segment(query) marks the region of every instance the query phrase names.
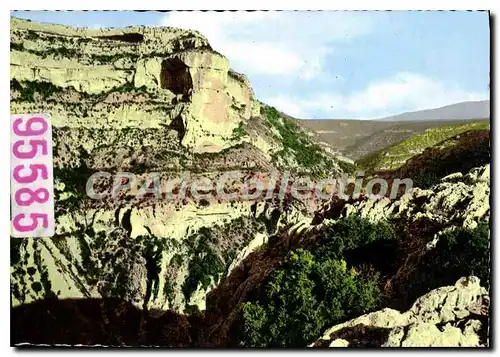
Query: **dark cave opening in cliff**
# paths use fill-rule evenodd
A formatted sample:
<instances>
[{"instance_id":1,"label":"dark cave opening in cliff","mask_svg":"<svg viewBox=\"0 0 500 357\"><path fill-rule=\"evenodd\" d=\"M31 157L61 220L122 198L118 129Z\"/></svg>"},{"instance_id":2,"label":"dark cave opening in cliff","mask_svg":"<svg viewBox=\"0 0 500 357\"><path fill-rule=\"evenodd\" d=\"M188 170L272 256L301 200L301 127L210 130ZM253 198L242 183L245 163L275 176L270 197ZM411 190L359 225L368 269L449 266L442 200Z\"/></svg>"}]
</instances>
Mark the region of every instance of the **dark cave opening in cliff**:
<instances>
[{"instance_id":1,"label":"dark cave opening in cliff","mask_svg":"<svg viewBox=\"0 0 500 357\"><path fill-rule=\"evenodd\" d=\"M173 119L169 126L169 128L177 132L178 134L178 138L179 142L181 142L185 134L185 128L184 123L181 116L180 115Z\"/></svg>"},{"instance_id":2,"label":"dark cave opening in cliff","mask_svg":"<svg viewBox=\"0 0 500 357\"><path fill-rule=\"evenodd\" d=\"M161 67L160 82L161 88L170 90L175 94L181 94L187 97L190 93L193 87L192 79L190 74L189 69L180 59L176 58L171 58L163 61Z\"/></svg>"}]
</instances>

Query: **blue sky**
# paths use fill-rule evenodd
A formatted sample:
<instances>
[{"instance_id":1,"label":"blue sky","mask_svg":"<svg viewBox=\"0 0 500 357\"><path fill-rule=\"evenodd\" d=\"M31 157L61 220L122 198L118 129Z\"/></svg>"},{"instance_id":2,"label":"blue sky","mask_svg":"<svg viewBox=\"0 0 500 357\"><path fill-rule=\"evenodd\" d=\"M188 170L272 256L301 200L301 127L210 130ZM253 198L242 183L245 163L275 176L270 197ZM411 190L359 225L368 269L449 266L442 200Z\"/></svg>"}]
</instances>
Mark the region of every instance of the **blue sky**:
<instances>
[{"instance_id":1,"label":"blue sky","mask_svg":"<svg viewBox=\"0 0 500 357\"><path fill-rule=\"evenodd\" d=\"M197 29L206 36L214 48L228 57L232 68L247 75L259 99L299 118L375 118L409 111L432 108L467 100L489 99L489 57L490 47L488 14L484 12L296 12L97 12L35 12L13 12L14 16L45 22L91 27L122 27L138 25L169 26Z\"/></svg>"}]
</instances>

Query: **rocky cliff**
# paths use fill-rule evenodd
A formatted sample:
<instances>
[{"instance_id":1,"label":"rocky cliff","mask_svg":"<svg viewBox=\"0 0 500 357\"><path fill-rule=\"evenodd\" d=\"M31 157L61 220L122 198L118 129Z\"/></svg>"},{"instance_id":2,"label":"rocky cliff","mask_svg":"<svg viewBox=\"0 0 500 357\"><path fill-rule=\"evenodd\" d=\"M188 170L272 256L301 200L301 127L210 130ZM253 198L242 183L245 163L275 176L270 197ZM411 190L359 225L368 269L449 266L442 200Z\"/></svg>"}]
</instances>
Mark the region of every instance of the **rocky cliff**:
<instances>
[{"instance_id":1,"label":"rocky cliff","mask_svg":"<svg viewBox=\"0 0 500 357\"><path fill-rule=\"evenodd\" d=\"M130 27L122 30L106 29L75 29L63 26L48 25L11 19L11 80L15 80L20 86L13 96L12 112L46 111L51 113L54 126L96 128L163 128L175 124L181 131L181 145L196 152L219 151L231 145L232 132L242 122L259 113L259 105L245 76L230 71L228 58L212 50L207 40L198 32L167 28ZM36 95L31 102L24 99L31 94ZM42 93L30 93L37 90L38 85Z\"/></svg>"},{"instance_id":2,"label":"rocky cliff","mask_svg":"<svg viewBox=\"0 0 500 357\"><path fill-rule=\"evenodd\" d=\"M330 328L312 347L451 347L487 347L489 297L486 289L480 286L480 280L476 277L465 277L458 280L455 285L438 288L417 299L411 308L404 313L388 308L362 316Z\"/></svg>"},{"instance_id":3,"label":"rocky cliff","mask_svg":"<svg viewBox=\"0 0 500 357\"><path fill-rule=\"evenodd\" d=\"M52 116L56 220L56 233L53 238L35 239L14 239L11 244L12 302L14 306L46 298L121 298L145 309L185 311L186 307L204 310L205 295L251 248L264 243L283 220L297 219L313 209L297 203L291 209L296 214L274 219L283 209L281 203L270 200L266 202L240 201L223 202L186 199L180 200L156 199L152 197L93 200L86 195L86 181L95 172L106 171L112 174L123 171L135 174L140 188L149 172L158 172L162 182L188 176L191 182L204 177L215 178L229 171L242 172L238 185L254 176L285 168L294 171L335 173L340 171L334 155L314 142L306 130L257 100L246 77L231 70L227 58L213 50L207 40L198 32L165 27L130 27L123 29L90 29L38 23L11 18L11 113L48 113ZM311 156L293 147L296 142Z\"/></svg>"},{"instance_id":4,"label":"rocky cliff","mask_svg":"<svg viewBox=\"0 0 500 357\"><path fill-rule=\"evenodd\" d=\"M391 202L381 199L374 202L364 196L352 201L333 200L312 218L304 218L297 223L289 220L268 237L258 234L238 256L224 277L207 295L205 310L188 315L152 310L144 317L143 310L122 299L45 299L15 307L13 313L14 326L21 326L15 342L51 343L79 343L84 340L86 344L221 347L242 346L242 331L245 325L242 306L257 299L262 294L267 297L266 286L281 289L296 289L294 297L300 299L304 287L299 284L275 286L273 279L278 276L293 280L300 271L288 272L286 267L289 254L304 249L321 254L341 254L343 274L350 274L350 280L363 275L371 276L379 287L376 306L380 307L360 315L349 315L349 306L339 306L347 311L333 316L327 314L318 327L326 324L309 344L314 347L428 347L489 346L490 323L489 306L489 166L472 169L467 175L451 175L427 190L415 189L413 194ZM273 335L293 330L302 335L304 322L299 319L282 332L276 330ZM346 290L348 281L334 289L333 301ZM251 333L259 337L262 332L260 324L252 324L252 329L243 334ZM381 222L395 227L393 232L376 228ZM35 316L39 324L28 328L27 320ZM269 346L263 339L254 345ZM335 283L338 273L328 277ZM312 306L311 315L320 309ZM364 301L354 300L355 307ZM280 300L284 306L292 302ZM313 273L310 283L318 277ZM74 320L79 321L78 327L74 327ZM294 311L287 312L293 318Z\"/></svg>"},{"instance_id":5,"label":"rocky cliff","mask_svg":"<svg viewBox=\"0 0 500 357\"><path fill-rule=\"evenodd\" d=\"M11 19L11 113L48 113L52 114L56 225L56 234L51 238L11 239L11 280L13 343L140 345L184 347L293 346L300 339L302 348L324 335L317 345L383 346L487 345L484 335L489 283L489 254L490 182L489 157L484 156L486 138L479 134L481 153L457 169L452 163L435 175L431 182L395 199L370 197L364 194L352 199L298 200L288 196L276 197L282 181L272 182L270 172L289 170L292 181L304 174L315 178L333 177L356 168L296 121L257 100L246 77L231 70L227 58L213 50L206 39L197 32L164 27L130 27L123 29L80 29ZM151 186L147 176L154 172L161 183L173 181L177 193L185 177L188 183L237 171L242 174L223 187L229 193L245 182L260 179L272 194L260 200L220 200L211 196L201 199L188 195L178 200L152 194L136 195L138 189ZM130 184L130 190L113 197L93 199L86 192L87 179L97 171L133 173L135 177L97 181L95 188L102 193L112 184ZM428 167L429 157L409 157ZM446 163L455 153L446 151ZM359 294L364 303L351 301ZM409 164L407 173L417 171ZM202 191L213 193L212 185Z\"/></svg>"}]
</instances>

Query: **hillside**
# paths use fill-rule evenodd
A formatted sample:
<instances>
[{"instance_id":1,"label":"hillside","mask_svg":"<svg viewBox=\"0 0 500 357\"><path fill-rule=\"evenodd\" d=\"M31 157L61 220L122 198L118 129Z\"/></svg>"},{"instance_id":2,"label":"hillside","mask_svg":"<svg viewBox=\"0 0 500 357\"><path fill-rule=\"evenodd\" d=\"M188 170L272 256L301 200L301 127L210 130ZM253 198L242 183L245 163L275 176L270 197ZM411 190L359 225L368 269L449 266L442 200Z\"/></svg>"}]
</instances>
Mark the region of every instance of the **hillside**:
<instances>
[{"instance_id":1,"label":"hillside","mask_svg":"<svg viewBox=\"0 0 500 357\"><path fill-rule=\"evenodd\" d=\"M441 120L468 120L472 118L482 119L486 119L490 118L490 100L483 100L481 101L470 101L458 103L437 108L404 113L378 119L385 121L418 121Z\"/></svg>"},{"instance_id":2,"label":"hillside","mask_svg":"<svg viewBox=\"0 0 500 357\"><path fill-rule=\"evenodd\" d=\"M490 173L489 122L423 122L299 121L259 101L245 75L233 72L225 55L215 52L201 33L169 27L129 27L122 29L86 29L11 19L11 60L10 89L12 113L51 113L52 119L56 231L52 238L10 238L11 344L138 346L225 348L257 348L447 346L490 347ZM402 174L417 178L418 188L394 198L368 196L364 189L357 197L337 195L337 182L330 188L319 184L364 167L370 176L392 179ZM94 190L105 195L99 200L88 196L87 179L101 170L112 175L92 182ZM300 185L309 178L314 182L311 197L297 195L309 191ZM171 191L158 193L156 183ZM232 199L222 195L245 193ZM356 163L348 160L368 154Z\"/></svg>"},{"instance_id":3,"label":"hillside","mask_svg":"<svg viewBox=\"0 0 500 357\"><path fill-rule=\"evenodd\" d=\"M393 121L369 120L300 120L301 124L317 133L319 139L327 143L331 146L337 149L345 156L353 160L357 160L365 156L410 138L415 135L422 133L429 129L449 125L455 125L464 124L474 119L466 120L400 121L402 122ZM487 121L487 119L479 121Z\"/></svg>"},{"instance_id":4,"label":"hillside","mask_svg":"<svg viewBox=\"0 0 500 357\"><path fill-rule=\"evenodd\" d=\"M155 200L152 194L139 197L128 194L120 199L93 200L85 194L86 181L95 172L106 171L112 174L125 171L137 175L139 188L149 172L157 172L162 183L187 173L191 183L205 176L214 179L237 169L242 175L229 185L229 190L254 176L265 177L275 170L287 169L294 175L305 173L313 175L340 172L335 156L318 145L305 129L256 99L246 77L231 70L227 58L213 50L202 34L172 28L80 29L11 19L11 113L50 113L52 117L56 220L56 235L51 239L12 239L12 297L14 306L48 297L67 298L119 297L145 309L173 309L181 312L189 306L204 310L206 292L223 276L252 241L263 243L277 226L277 222L268 223L273 211L282 212L284 206L272 197L266 201L221 201L192 198ZM291 207L299 218L315 208L296 201Z\"/></svg>"},{"instance_id":5,"label":"hillside","mask_svg":"<svg viewBox=\"0 0 500 357\"><path fill-rule=\"evenodd\" d=\"M407 139L368 155L366 155L357 161L358 165L363 169L376 172L394 170L400 167L413 157L424 152L427 148L431 148L435 146L450 146L459 145L447 140L457 136L460 137L460 134L472 131L489 131L489 121L472 121L464 124L445 125L429 129L421 134L413 136ZM467 144L460 141L461 146Z\"/></svg>"},{"instance_id":6,"label":"hillside","mask_svg":"<svg viewBox=\"0 0 500 357\"><path fill-rule=\"evenodd\" d=\"M383 198L374 201L364 197L348 201L332 199L313 220L306 220L282 230L264 246L252 252L208 294L206 311L185 315L171 311L152 311L146 316L129 302L116 299L43 300L12 309L13 324L19 331L16 341L31 341L37 343L76 343L137 346L206 347L313 347L439 346L488 346L489 274L489 164L461 176L445 178L428 190L416 189L408 196L395 201ZM36 316L37 325L27 323Z\"/></svg>"}]
</instances>

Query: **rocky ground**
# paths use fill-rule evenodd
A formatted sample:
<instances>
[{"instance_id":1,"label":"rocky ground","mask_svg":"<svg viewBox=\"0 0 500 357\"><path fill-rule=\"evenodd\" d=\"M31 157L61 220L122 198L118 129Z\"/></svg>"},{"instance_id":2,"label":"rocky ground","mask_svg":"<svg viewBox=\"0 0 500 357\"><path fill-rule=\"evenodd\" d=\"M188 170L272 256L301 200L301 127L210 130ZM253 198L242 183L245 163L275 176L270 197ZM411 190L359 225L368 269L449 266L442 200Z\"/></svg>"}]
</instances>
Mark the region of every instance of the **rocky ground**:
<instances>
[{"instance_id":1,"label":"rocky ground","mask_svg":"<svg viewBox=\"0 0 500 357\"><path fill-rule=\"evenodd\" d=\"M182 200L156 200L151 196L93 200L86 196L86 181L94 172L105 171L113 174L124 171L136 174L139 188L149 172L158 172L162 183L187 173L192 181L204 177L214 178L234 169L242 173L241 182L285 167L293 172L315 174L325 171L339 172L335 155L314 142L303 128L257 101L246 77L230 70L228 60L211 49L206 39L199 33L168 28L128 28L124 30L103 30L78 29L11 19L11 109L12 113L47 112L52 115L54 168L56 203L56 234L53 238L12 240L11 254L13 307L46 298L120 298L146 309L172 309L181 312L188 308L205 309L205 294L257 241L263 243L278 225L275 215L284 209L279 202L217 202L196 200L189 196ZM298 204L291 208L298 217L313 208Z\"/></svg>"},{"instance_id":2,"label":"rocky ground","mask_svg":"<svg viewBox=\"0 0 500 357\"><path fill-rule=\"evenodd\" d=\"M372 165L369 174L389 179L420 174L414 191L396 199L367 197L364 192L356 199L303 200L275 198L281 182L271 183L267 175L274 170L289 170L293 181L303 174L318 179L356 170L353 160L342 158L339 148L327 143L300 123L257 100L246 77L231 70L227 58L213 50L201 33L170 28L78 29L11 19L11 113L46 112L52 114L56 221L55 237L11 239L11 344L206 347L275 346L270 342L248 343L265 336L263 325L254 325L249 331L242 308L259 300L295 251L315 251L337 234L338 224L358 216L364 228L383 221L394 228L397 240L359 240L335 251L347 279L371 278L375 269L373 284L381 294L369 306L367 314L326 316L315 328L320 331L301 346L488 346L488 304L489 272L484 269L489 260L489 246L484 248L484 230L490 217L489 128L466 130L429 142L393 170L378 170ZM237 169L243 176L229 185L229 191L249 179L263 179L274 194L266 200L229 202L188 198L178 200L123 194L116 199L91 200L84 189L89 176L98 171L130 172L143 181L149 172L158 172L162 182L188 173L191 180L218 176ZM475 271L453 260L453 255L471 261ZM434 269L431 262L439 262L443 270ZM471 246L462 245L472 233ZM107 188L102 181L95 187L100 190Z\"/></svg>"},{"instance_id":3,"label":"rocky ground","mask_svg":"<svg viewBox=\"0 0 500 357\"><path fill-rule=\"evenodd\" d=\"M417 299L411 309L403 313L393 309L388 308L365 315L335 326L326 331L324 335L310 347L445 347L449 346L466 347L484 347L488 345L488 320L489 298L487 290L481 286L478 277L462 277L455 285L438 288Z\"/></svg>"}]
</instances>

